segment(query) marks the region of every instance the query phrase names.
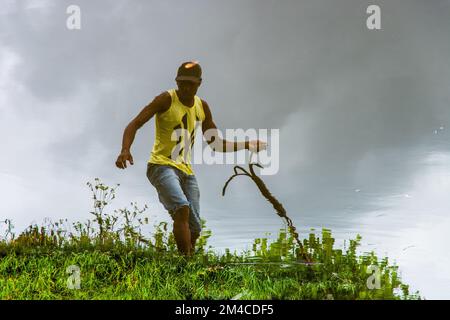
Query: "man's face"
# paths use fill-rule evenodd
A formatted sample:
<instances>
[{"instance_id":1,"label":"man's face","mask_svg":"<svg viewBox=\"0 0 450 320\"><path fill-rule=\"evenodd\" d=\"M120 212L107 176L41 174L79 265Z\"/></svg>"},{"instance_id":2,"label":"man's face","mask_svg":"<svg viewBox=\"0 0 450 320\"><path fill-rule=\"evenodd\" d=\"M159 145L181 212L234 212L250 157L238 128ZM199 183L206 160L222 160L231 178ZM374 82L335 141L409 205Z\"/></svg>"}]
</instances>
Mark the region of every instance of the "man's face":
<instances>
[{"instance_id":1,"label":"man's face","mask_svg":"<svg viewBox=\"0 0 450 320\"><path fill-rule=\"evenodd\" d=\"M192 98L196 94L201 82L198 83L193 81L183 80L177 80L178 90L180 94L184 97L188 98Z\"/></svg>"}]
</instances>

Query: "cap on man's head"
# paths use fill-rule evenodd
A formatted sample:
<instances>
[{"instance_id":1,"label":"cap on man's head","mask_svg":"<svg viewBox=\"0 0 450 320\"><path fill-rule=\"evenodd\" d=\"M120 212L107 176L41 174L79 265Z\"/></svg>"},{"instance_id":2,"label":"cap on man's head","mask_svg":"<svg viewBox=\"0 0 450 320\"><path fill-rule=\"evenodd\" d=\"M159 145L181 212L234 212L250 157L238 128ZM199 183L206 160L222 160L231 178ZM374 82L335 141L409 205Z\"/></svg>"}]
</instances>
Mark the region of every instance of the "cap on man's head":
<instances>
[{"instance_id":1,"label":"cap on man's head","mask_svg":"<svg viewBox=\"0 0 450 320\"><path fill-rule=\"evenodd\" d=\"M180 80L180 81L184 80L193 81L199 83L200 83L202 79L201 77L202 71L198 61L187 61L189 62L184 62L178 69L176 80Z\"/></svg>"}]
</instances>

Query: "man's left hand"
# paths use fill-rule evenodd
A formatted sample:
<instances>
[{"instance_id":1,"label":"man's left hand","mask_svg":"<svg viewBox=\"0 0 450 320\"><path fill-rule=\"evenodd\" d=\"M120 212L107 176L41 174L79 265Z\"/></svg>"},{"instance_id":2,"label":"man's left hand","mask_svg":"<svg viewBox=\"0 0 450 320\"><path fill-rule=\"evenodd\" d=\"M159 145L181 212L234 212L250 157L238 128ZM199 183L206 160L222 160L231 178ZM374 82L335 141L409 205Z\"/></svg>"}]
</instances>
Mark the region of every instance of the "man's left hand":
<instances>
[{"instance_id":1,"label":"man's left hand","mask_svg":"<svg viewBox=\"0 0 450 320\"><path fill-rule=\"evenodd\" d=\"M248 147L247 149L252 152L258 152L267 148L267 143L263 141L257 140L252 140L248 142Z\"/></svg>"}]
</instances>

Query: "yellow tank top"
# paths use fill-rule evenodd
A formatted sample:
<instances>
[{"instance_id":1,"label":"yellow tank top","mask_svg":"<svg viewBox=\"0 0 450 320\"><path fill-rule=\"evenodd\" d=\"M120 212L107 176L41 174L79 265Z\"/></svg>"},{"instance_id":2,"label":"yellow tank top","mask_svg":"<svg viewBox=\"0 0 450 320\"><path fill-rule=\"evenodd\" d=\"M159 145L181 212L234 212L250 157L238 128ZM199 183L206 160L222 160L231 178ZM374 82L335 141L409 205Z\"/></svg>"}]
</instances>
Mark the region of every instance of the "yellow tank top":
<instances>
[{"instance_id":1,"label":"yellow tank top","mask_svg":"<svg viewBox=\"0 0 450 320\"><path fill-rule=\"evenodd\" d=\"M198 96L194 96L194 105L191 107L186 106L180 102L174 88L167 91L171 97L171 106L164 113L155 113L155 139L152 151L148 162L157 164L170 165L175 167L190 175L194 174L191 165L191 150L193 146L196 130L200 123L197 121L204 122L205 116L201 100Z\"/></svg>"}]
</instances>

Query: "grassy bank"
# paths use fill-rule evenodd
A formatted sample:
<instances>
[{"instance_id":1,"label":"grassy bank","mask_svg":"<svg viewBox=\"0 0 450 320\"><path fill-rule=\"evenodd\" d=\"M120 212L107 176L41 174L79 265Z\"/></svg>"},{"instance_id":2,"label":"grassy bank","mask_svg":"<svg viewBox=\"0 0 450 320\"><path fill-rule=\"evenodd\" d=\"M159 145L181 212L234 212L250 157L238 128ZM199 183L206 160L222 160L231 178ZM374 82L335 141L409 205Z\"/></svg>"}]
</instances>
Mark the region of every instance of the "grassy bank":
<instances>
[{"instance_id":1,"label":"grassy bank","mask_svg":"<svg viewBox=\"0 0 450 320\"><path fill-rule=\"evenodd\" d=\"M291 235L284 229L280 230L277 240L255 239L251 250L241 253L227 251L223 254L216 253L207 243L212 232L205 229L197 243L196 254L188 259L178 255L172 233L164 222L156 226L151 239L145 238L141 228L149 222L144 213L146 207L140 209L134 204L132 209L118 210L111 214L104 213L105 208L115 196L115 190L96 180L95 185L88 184L93 192L94 208L92 220L70 224L66 221L51 222L44 226L33 225L16 237L10 222L5 220L6 231L0 242L0 299L232 299L418 299L418 293L410 294L407 286L399 280L397 267L390 264L387 258L380 259L373 253L357 255L360 238L350 240L344 249L334 248L334 240L329 230L322 230L319 236L312 232L303 241L303 246L315 263L311 265L302 264L297 258L299 249Z\"/></svg>"}]
</instances>

